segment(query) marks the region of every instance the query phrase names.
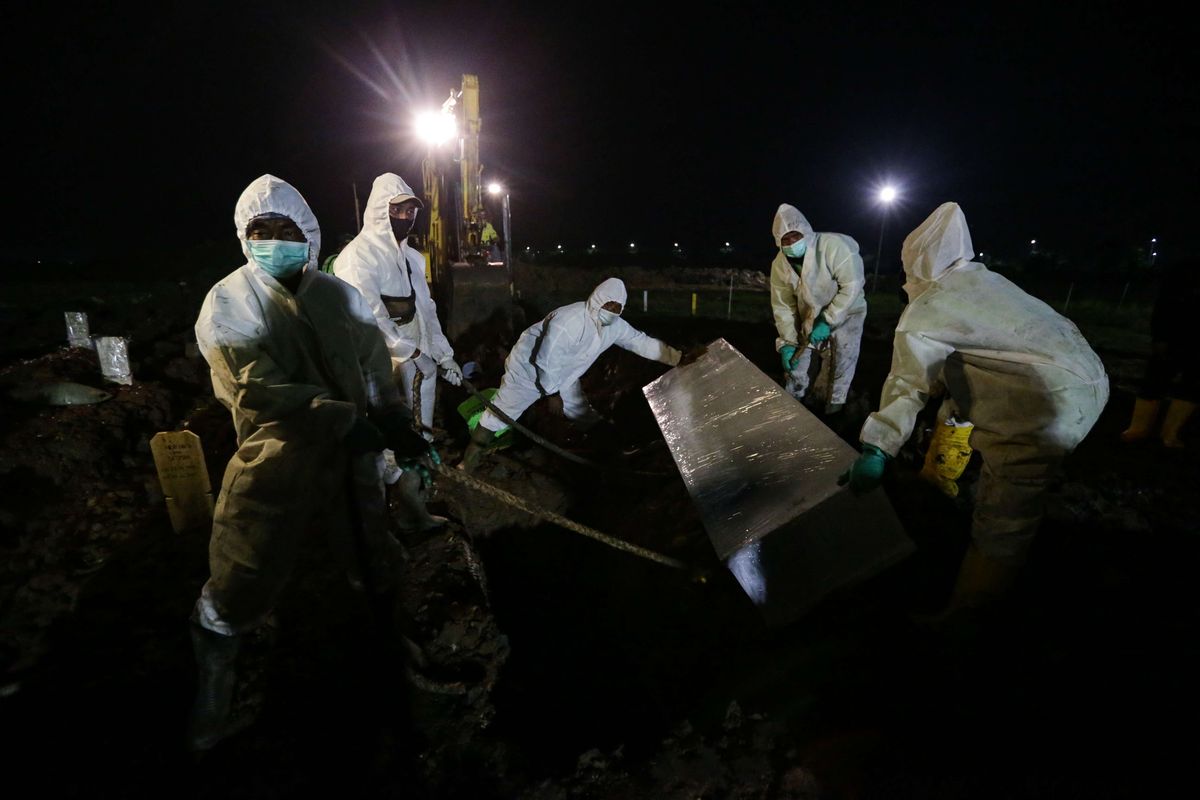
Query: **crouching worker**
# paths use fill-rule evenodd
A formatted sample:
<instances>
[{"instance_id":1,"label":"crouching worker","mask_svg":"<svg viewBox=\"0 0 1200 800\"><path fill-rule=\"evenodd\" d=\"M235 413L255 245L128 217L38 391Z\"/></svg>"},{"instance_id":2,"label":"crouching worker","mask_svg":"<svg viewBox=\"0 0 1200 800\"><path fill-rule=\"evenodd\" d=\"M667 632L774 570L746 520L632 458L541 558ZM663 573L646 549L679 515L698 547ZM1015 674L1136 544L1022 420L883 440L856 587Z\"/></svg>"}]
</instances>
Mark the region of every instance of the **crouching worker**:
<instances>
[{"instance_id":1,"label":"crouching worker","mask_svg":"<svg viewBox=\"0 0 1200 800\"><path fill-rule=\"evenodd\" d=\"M673 366L680 362L680 351L634 328L620 317L628 295L622 280L610 277L595 288L586 302L577 302L557 309L524 331L507 357L501 385L491 404L515 421L538 399L558 392L562 401L564 415L584 431L601 420L583 393L580 379L600 355L614 344L645 358ZM489 409L473 431L460 467L469 472L477 466L487 447L508 425Z\"/></svg>"},{"instance_id":2,"label":"crouching worker","mask_svg":"<svg viewBox=\"0 0 1200 800\"><path fill-rule=\"evenodd\" d=\"M897 323L891 371L883 386L880 409L869 416L861 431L862 454L842 479L857 493L878 487L887 463L909 439L918 415L931 397L947 394L957 411L974 423L969 444L980 453L983 463L973 514L972 541L961 564L954 593L946 613L981 606L1005 593L1025 558L1042 517L1045 492L1063 460L1087 435L1107 402L1110 387L1102 363L1073 323L971 257L974 252L965 217L957 203L944 203L903 241L902 256L909 302Z\"/></svg>"},{"instance_id":3,"label":"crouching worker","mask_svg":"<svg viewBox=\"0 0 1200 800\"><path fill-rule=\"evenodd\" d=\"M218 282L207 295L194 329L210 371L215 395L232 413L239 448L228 464L215 510L209 554L210 574L192 615L192 637L200 680L188 738L194 750L207 750L231 732L230 710L235 683L235 661L245 634L259 626L274 606L296 560L301 537L314 520L326 529L332 547L356 589L368 591L375 608L386 608L399 547L388 531L380 452L386 445L408 460L428 454L428 444L414 429L393 381L390 356L372 314L357 289L317 268L320 234L316 219L297 189L268 174L250 183L237 202L234 220L248 262Z\"/></svg>"}]
</instances>

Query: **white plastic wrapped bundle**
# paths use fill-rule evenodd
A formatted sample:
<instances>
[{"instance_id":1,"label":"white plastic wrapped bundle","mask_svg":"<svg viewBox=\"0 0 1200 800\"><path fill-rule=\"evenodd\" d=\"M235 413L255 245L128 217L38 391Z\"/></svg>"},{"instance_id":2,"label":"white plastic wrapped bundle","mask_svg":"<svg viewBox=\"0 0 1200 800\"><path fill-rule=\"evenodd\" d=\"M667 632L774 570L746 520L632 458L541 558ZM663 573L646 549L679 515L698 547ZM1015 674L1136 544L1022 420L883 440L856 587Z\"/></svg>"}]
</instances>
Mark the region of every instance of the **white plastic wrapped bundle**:
<instances>
[{"instance_id":1,"label":"white plastic wrapped bundle","mask_svg":"<svg viewBox=\"0 0 1200 800\"><path fill-rule=\"evenodd\" d=\"M128 385L133 383L130 368L126 340L122 337L95 337L95 344L103 377L112 382Z\"/></svg>"},{"instance_id":2,"label":"white plastic wrapped bundle","mask_svg":"<svg viewBox=\"0 0 1200 800\"><path fill-rule=\"evenodd\" d=\"M90 334L88 318L85 312L65 312L64 316L66 325L68 345L72 347L78 347L91 349L93 345Z\"/></svg>"}]
</instances>

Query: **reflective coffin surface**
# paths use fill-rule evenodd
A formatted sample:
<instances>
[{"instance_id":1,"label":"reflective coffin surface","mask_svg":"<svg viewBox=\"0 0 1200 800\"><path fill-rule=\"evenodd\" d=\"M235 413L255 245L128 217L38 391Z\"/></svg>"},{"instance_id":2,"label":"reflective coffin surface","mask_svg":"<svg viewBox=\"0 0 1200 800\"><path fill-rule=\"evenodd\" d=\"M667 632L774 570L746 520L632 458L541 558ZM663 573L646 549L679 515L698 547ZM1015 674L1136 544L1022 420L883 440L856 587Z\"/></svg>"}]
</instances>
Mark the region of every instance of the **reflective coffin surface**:
<instances>
[{"instance_id":1,"label":"reflective coffin surface","mask_svg":"<svg viewBox=\"0 0 1200 800\"><path fill-rule=\"evenodd\" d=\"M723 339L718 339L696 362L675 368L643 389L716 551L771 624L783 624L803 614L833 590L870 577L907 556L914 549L881 489L857 498L836 482L858 453Z\"/></svg>"}]
</instances>

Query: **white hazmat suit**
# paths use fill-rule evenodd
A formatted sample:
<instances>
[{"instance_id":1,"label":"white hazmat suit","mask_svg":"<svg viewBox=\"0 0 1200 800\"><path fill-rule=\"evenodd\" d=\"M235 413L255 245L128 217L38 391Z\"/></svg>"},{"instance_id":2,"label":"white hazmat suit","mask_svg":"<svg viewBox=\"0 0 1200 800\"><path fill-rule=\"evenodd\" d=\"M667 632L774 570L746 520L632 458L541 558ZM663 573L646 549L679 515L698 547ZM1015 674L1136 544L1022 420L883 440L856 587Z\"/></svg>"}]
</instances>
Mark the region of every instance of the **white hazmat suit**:
<instances>
[{"instance_id":1,"label":"white hazmat suit","mask_svg":"<svg viewBox=\"0 0 1200 800\"><path fill-rule=\"evenodd\" d=\"M610 277L595 288L586 302L577 302L557 309L523 332L507 357L501 386L491 403L514 420L541 397L559 393L563 404L564 416L587 427L598 419L580 386L580 378L603 352L615 345L648 359L675 366L682 356L678 350L638 330L618 316L604 326L600 309L607 302L618 302L624 307L627 297L624 282ZM493 432L502 430L508 425L489 410L481 417L480 425Z\"/></svg>"},{"instance_id":2,"label":"white hazmat suit","mask_svg":"<svg viewBox=\"0 0 1200 800\"><path fill-rule=\"evenodd\" d=\"M772 231L777 247L787 232L799 231L808 243L800 270L794 268L781 250L772 263L770 281L772 310L777 331L776 351L789 344L798 347L795 366L787 375L785 388L798 400L808 393L810 364L816 345L806 346L818 316L822 316L832 330L829 339L819 350L822 360L819 391L825 396L827 406L844 404L856 368L867 307L864 292L864 270L857 243L851 237L835 233L815 233L802 213L790 204L781 204L775 216Z\"/></svg>"},{"instance_id":3,"label":"white hazmat suit","mask_svg":"<svg viewBox=\"0 0 1200 800\"><path fill-rule=\"evenodd\" d=\"M997 562L1021 563L1041 518L1045 489L1064 457L1076 447L1094 425L1108 399L1109 385L1103 365L1074 324L1006 279L970 259L974 252L965 217L957 203L944 203L904 240L902 254L909 303L897 323L891 371L883 386L879 411L870 415L861 432L861 441L894 456L908 439L928 398L948 393L958 413L975 424L969 443L982 455L983 467L975 503L972 536L978 552Z\"/></svg>"},{"instance_id":4,"label":"white hazmat suit","mask_svg":"<svg viewBox=\"0 0 1200 800\"><path fill-rule=\"evenodd\" d=\"M386 508L378 453L350 457L342 441L357 419L372 409L398 409L404 413L392 376L387 350L369 309L356 289L316 268L321 233L309 206L293 186L266 174L249 185L237 202L234 220L248 262L218 282L207 295L194 328L199 347L209 365L215 397L232 412L239 447L227 466L215 510L210 548L211 575L197 604L197 622L209 631L230 636L256 627L271 609L294 564L301 536L314 518L321 521L353 581L361 582L351 525L364 537L376 588L384 589L390 577L386 556L394 548L386 528ZM289 217L302 231L310 246L309 260L294 294L251 260L245 232L252 219L271 213ZM348 469L354 485L353 498L347 495Z\"/></svg>"},{"instance_id":5,"label":"white hazmat suit","mask_svg":"<svg viewBox=\"0 0 1200 800\"><path fill-rule=\"evenodd\" d=\"M362 231L341 251L334 263L334 274L359 290L365 299L387 343L394 367L403 386L404 397L427 439L431 441L438 369L442 368L447 380L456 385L461 382L461 373L450 344L442 331L425 276L425 258L405 241L397 242L388 215L388 204L415 198L411 189L396 173L385 173L375 179L365 208Z\"/></svg>"}]
</instances>

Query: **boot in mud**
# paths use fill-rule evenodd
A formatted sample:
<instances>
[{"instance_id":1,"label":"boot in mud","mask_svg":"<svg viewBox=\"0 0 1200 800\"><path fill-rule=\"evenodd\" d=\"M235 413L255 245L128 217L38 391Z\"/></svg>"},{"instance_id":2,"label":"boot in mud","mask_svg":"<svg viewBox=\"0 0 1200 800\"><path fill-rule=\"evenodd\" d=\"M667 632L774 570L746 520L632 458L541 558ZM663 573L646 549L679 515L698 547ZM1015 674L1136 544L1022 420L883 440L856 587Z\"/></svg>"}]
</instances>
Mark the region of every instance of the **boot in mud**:
<instances>
[{"instance_id":1,"label":"boot in mud","mask_svg":"<svg viewBox=\"0 0 1200 800\"><path fill-rule=\"evenodd\" d=\"M400 510L397 516L399 527L406 532L422 532L442 527L448 522L445 517L430 514L426 507L420 474L415 470L405 470L395 485L395 495L399 502Z\"/></svg>"},{"instance_id":2,"label":"boot in mud","mask_svg":"<svg viewBox=\"0 0 1200 800\"><path fill-rule=\"evenodd\" d=\"M209 630L193 621L191 625L191 636L198 674L197 692L190 720L187 741L190 750L199 753L209 750L221 741L249 724L250 720L236 721L231 715L233 696L237 678L235 666L241 646L241 636L223 635Z\"/></svg>"}]
</instances>

